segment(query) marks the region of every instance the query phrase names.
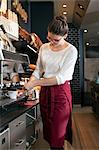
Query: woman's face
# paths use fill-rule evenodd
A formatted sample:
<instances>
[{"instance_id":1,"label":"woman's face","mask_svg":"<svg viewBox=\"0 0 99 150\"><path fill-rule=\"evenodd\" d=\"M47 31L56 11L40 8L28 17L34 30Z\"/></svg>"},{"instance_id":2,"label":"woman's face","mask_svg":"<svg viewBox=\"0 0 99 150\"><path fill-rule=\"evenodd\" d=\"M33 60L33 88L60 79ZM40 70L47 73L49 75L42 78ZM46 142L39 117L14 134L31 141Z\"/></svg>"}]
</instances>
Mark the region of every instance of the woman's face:
<instances>
[{"instance_id":1,"label":"woman's face","mask_svg":"<svg viewBox=\"0 0 99 150\"><path fill-rule=\"evenodd\" d=\"M53 34L50 32L48 32L47 38L50 43L54 46L55 44L55 46L61 44L62 41L64 40L65 36L61 36L59 35Z\"/></svg>"}]
</instances>

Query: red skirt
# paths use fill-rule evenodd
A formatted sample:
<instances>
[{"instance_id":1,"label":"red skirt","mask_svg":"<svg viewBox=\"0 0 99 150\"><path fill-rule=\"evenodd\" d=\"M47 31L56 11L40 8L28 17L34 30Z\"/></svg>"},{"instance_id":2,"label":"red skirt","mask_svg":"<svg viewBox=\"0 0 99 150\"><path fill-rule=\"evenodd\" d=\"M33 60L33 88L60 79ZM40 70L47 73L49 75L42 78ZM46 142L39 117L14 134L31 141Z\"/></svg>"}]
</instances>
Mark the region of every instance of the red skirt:
<instances>
[{"instance_id":1,"label":"red skirt","mask_svg":"<svg viewBox=\"0 0 99 150\"><path fill-rule=\"evenodd\" d=\"M65 84L60 85L50 86L43 87L41 88L40 97L40 104L41 114L43 125L43 135L45 140L47 140L50 145L50 147L63 147L64 143L64 139L69 139L67 138L71 136L67 134L71 133L69 131L71 128L71 120L72 102L71 93L70 82L66 81Z\"/></svg>"}]
</instances>

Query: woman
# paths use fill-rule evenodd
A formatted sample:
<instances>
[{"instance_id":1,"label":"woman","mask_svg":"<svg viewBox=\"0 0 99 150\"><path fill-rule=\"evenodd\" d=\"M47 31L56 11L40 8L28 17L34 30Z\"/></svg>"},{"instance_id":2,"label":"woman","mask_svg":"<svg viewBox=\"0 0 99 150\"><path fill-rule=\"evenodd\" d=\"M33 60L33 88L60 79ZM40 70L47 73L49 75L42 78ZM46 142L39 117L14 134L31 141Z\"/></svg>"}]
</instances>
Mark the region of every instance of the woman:
<instances>
[{"instance_id":1,"label":"woman","mask_svg":"<svg viewBox=\"0 0 99 150\"><path fill-rule=\"evenodd\" d=\"M26 89L29 90L36 86L41 86L40 99L40 105L41 113L43 124L43 130L44 138L49 142L51 149L63 149L64 145L64 138L68 139L69 128L71 128L71 120L72 102L71 97L70 80L72 80L73 72L74 72L74 68L77 58L77 50L73 45L69 43L65 40L67 36L68 32L68 26L66 21L67 21L65 16L56 16L49 25L48 28L48 33L47 38L50 42L43 44L40 48L39 54L37 62L37 66L31 77L29 81L25 86ZM43 78L40 78L41 77L43 73Z\"/></svg>"}]
</instances>

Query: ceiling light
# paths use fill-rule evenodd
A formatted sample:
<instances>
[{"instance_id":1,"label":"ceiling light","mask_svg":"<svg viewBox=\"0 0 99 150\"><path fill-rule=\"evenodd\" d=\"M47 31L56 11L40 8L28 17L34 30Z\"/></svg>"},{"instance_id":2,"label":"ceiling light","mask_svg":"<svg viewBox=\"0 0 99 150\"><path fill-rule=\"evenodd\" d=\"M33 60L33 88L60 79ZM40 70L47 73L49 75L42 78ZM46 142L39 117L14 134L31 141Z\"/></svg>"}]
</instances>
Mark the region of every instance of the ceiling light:
<instances>
[{"instance_id":1,"label":"ceiling light","mask_svg":"<svg viewBox=\"0 0 99 150\"><path fill-rule=\"evenodd\" d=\"M65 11L62 13L65 15L68 13Z\"/></svg>"},{"instance_id":2,"label":"ceiling light","mask_svg":"<svg viewBox=\"0 0 99 150\"><path fill-rule=\"evenodd\" d=\"M83 6L82 5L79 6L82 10Z\"/></svg>"},{"instance_id":3,"label":"ceiling light","mask_svg":"<svg viewBox=\"0 0 99 150\"><path fill-rule=\"evenodd\" d=\"M86 44L88 47L89 43L89 42L87 42Z\"/></svg>"},{"instance_id":4,"label":"ceiling light","mask_svg":"<svg viewBox=\"0 0 99 150\"><path fill-rule=\"evenodd\" d=\"M83 10L84 10L84 9L83 5L78 4L79 8Z\"/></svg>"},{"instance_id":5,"label":"ceiling light","mask_svg":"<svg viewBox=\"0 0 99 150\"><path fill-rule=\"evenodd\" d=\"M89 31L86 29L84 29L84 33L87 33Z\"/></svg>"},{"instance_id":6,"label":"ceiling light","mask_svg":"<svg viewBox=\"0 0 99 150\"><path fill-rule=\"evenodd\" d=\"M66 8L68 6L65 4L63 4L63 8Z\"/></svg>"}]
</instances>

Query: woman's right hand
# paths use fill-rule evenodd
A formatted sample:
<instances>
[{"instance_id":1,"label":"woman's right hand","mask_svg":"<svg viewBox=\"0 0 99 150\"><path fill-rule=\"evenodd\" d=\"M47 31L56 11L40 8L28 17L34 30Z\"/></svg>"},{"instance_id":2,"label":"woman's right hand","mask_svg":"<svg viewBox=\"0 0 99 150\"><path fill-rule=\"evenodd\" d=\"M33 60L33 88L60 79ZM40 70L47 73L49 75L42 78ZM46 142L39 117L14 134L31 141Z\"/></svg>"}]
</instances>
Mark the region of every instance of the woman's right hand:
<instances>
[{"instance_id":1,"label":"woman's right hand","mask_svg":"<svg viewBox=\"0 0 99 150\"><path fill-rule=\"evenodd\" d=\"M17 97L18 98L25 96L25 90L23 89L19 90L18 88L17 92L18 90Z\"/></svg>"}]
</instances>

